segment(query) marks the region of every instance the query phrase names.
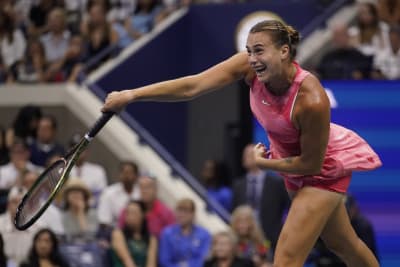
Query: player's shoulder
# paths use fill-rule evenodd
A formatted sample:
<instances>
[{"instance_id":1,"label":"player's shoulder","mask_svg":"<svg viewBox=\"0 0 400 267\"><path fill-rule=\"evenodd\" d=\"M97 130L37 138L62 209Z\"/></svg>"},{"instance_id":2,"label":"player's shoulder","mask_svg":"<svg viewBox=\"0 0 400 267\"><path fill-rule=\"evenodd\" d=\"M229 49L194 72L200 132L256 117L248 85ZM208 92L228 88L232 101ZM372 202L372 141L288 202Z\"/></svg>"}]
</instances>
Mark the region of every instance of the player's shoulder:
<instances>
[{"instance_id":1,"label":"player's shoulder","mask_svg":"<svg viewBox=\"0 0 400 267\"><path fill-rule=\"evenodd\" d=\"M315 109L324 109L327 105L329 108L329 100L323 87L321 83L317 77L313 73L309 73L304 79L300 87L297 98L297 102L302 108L306 110Z\"/></svg>"}]
</instances>

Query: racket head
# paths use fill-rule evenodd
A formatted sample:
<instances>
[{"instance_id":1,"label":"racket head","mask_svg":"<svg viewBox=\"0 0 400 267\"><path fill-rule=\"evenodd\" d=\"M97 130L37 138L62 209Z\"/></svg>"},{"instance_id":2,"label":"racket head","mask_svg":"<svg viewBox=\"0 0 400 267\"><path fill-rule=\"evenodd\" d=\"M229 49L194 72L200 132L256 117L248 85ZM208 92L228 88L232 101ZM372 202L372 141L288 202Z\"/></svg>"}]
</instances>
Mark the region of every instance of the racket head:
<instances>
[{"instance_id":1,"label":"racket head","mask_svg":"<svg viewBox=\"0 0 400 267\"><path fill-rule=\"evenodd\" d=\"M67 180L70 172L76 161L81 153L86 147L89 141L83 138L79 144L74 147L66 157L58 160L48 167L37 179L33 185L25 195L22 200L17 209L14 222L15 226L18 230L24 230L28 228L37 221L51 203Z\"/></svg>"}]
</instances>

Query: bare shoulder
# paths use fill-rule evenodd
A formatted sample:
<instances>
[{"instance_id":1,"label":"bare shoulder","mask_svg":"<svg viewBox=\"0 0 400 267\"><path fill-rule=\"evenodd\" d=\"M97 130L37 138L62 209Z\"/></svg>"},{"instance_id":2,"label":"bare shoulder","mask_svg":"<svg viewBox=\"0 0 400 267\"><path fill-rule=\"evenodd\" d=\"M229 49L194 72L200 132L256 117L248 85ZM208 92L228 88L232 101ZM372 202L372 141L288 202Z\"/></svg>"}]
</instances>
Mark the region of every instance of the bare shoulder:
<instances>
[{"instance_id":1,"label":"bare shoulder","mask_svg":"<svg viewBox=\"0 0 400 267\"><path fill-rule=\"evenodd\" d=\"M326 93L319 80L312 74L310 74L303 81L298 93L293 113L294 122L296 126L296 128L300 129L305 120L329 120L330 114L330 103Z\"/></svg>"},{"instance_id":2,"label":"bare shoulder","mask_svg":"<svg viewBox=\"0 0 400 267\"><path fill-rule=\"evenodd\" d=\"M301 85L296 101L296 105L307 109L311 108L322 109L328 108L329 110L330 105L329 100L325 91L318 78L316 78L313 74L309 74L304 80Z\"/></svg>"},{"instance_id":3,"label":"bare shoulder","mask_svg":"<svg viewBox=\"0 0 400 267\"><path fill-rule=\"evenodd\" d=\"M248 56L246 52L239 52L222 62L217 65L216 64L216 68L221 69L229 73L233 76L238 79L245 78L251 73L252 73L252 70L248 62Z\"/></svg>"}]
</instances>

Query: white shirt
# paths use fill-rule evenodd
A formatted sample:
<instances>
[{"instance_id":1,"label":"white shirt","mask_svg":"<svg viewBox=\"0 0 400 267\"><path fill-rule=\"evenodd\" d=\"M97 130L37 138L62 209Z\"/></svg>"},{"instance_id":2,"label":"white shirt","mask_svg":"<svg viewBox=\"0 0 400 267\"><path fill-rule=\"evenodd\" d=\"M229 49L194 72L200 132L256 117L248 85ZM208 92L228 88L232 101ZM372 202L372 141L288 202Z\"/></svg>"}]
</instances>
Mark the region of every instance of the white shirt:
<instances>
[{"instance_id":1,"label":"white shirt","mask_svg":"<svg viewBox=\"0 0 400 267\"><path fill-rule=\"evenodd\" d=\"M7 68L23 58L25 52L26 46L26 41L22 33L19 29L18 29L13 32L13 42L9 42L8 38L4 37L1 41L1 47L0 45L1 55L4 64Z\"/></svg>"},{"instance_id":2,"label":"white shirt","mask_svg":"<svg viewBox=\"0 0 400 267\"><path fill-rule=\"evenodd\" d=\"M378 51L386 49L390 46L389 35L389 26L385 23L380 21L379 26L380 34L375 34L372 38L371 42L370 43L366 43L360 44L356 47L361 53L367 56L375 56ZM351 37L355 37L355 36L359 37L360 33L360 29L358 27L354 26L349 28L348 32Z\"/></svg>"},{"instance_id":3,"label":"white shirt","mask_svg":"<svg viewBox=\"0 0 400 267\"><path fill-rule=\"evenodd\" d=\"M138 200L140 197L140 193L139 189L137 185L135 185L131 193L129 195L124 189L122 183L118 182L118 183L113 184L106 188L101 195L98 207L98 215L99 223L102 224L112 225L116 225L119 217L122 211L126 206L130 200Z\"/></svg>"},{"instance_id":4,"label":"white shirt","mask_svg":"<svg viewBox=\"0 0 400 267\"><path fill-rule=\"evenodd\" d=\"M107 184L107 180L106 173L103 167L100 165L88 162L84 162L81 167L75 166L73 167L70 173L70 177L72 177L81 178L82 180L89 188L94 194L96 194L102 191L106 188Z\"/></svg>"},{"instance_id":5,"label":"white shirt","mask_svg":"<svg viewBox=\"0 0 400 267\"><path fill-rule=\"evenodd\" d=\"M12 187L16 182L19 175L19 172L12 162L9 163L5 165L1 166L0 167L0 188L3 189L8 189ZM30 162L28 162L26 166L27 169L31 171L37 172L41 172L43 169L42 167L35 165Z\"/></svg>"},{"instance_id":6,"label":"white shirt","mask_svg":"<svg viewBox=\"0 0 400 267\"><path fill-rule=\"evenodd\" d=\"M374 58L373 64L375 69L377 69L381 71L381 72L386 78L391 80L400 79L400 48L395 54L391 48L379 51L378 52Z\"/></svg>"},{"instance_id":7,"label":"white shirt","mask_svg":"<svg viewBox=\"0 0 400 267\"><path fill-rule=\"evenodd\" d=\"M34 224L26 230L22 231L17 230L12 222L11 216L9 212L0 215L0 232L2 235L4 242L4 251L6 256L12 261L18 265L25 260L31 248L33 241L34 234L42 227L38 224Z\"/></svg>"},{"instance_id":8,"label":"white shirt","mask_svg":"<svg viewBox=\"0 0 400 267\"><path fill-rule=\"evenodd\" d=\"M68 48L69 44L70 36L70 32L68 31L64 31L60 38L59 36L55 37L53 33L50 32L42 36L40 39L44 47L46 60L49 62L53 62L62 58L65 54Z\"/></svg>"}]
</instances>

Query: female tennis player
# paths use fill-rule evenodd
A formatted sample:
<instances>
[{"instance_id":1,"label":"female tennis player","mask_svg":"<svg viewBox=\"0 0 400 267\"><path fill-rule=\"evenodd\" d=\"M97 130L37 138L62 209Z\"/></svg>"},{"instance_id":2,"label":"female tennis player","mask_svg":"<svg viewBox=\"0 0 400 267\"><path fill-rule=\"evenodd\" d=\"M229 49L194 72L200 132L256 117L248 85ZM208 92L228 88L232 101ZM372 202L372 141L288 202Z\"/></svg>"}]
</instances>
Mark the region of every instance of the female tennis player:
<instances>
[{"instance_id":1,"label":"female tennis player","mask_svg":"<svg viewBox=\"0 0 400 267\"><path fill-rule=\"evenodd\" d=\"M139 101L180 101L190 99L220 88L244 77L250 87L250 102L252 111L267 133L271 144L269 152L264 145L258 144L255 149L257 162L260 167L277 171L283 173L287 189L293 200L285 223L280 235L275 253L274 267L293 267L302 266L319 235L323 239L327 246L351 267L375 267L380 265L369 249L357 236L350 223L343 201L350 182L351 172L355 170L369 170L379 167L381 163L378 157L365 141L353 132L340 126L330 123L330 104L325 91L316 77L303 69L294 61L299 35L292 27L275 20L269 20L256 24L250 31L247 41L247 53L239 53L199 74L154 84L136 89L109 93L102 111L119 111L129 103Z\"/></svg>"}]
</instances>

